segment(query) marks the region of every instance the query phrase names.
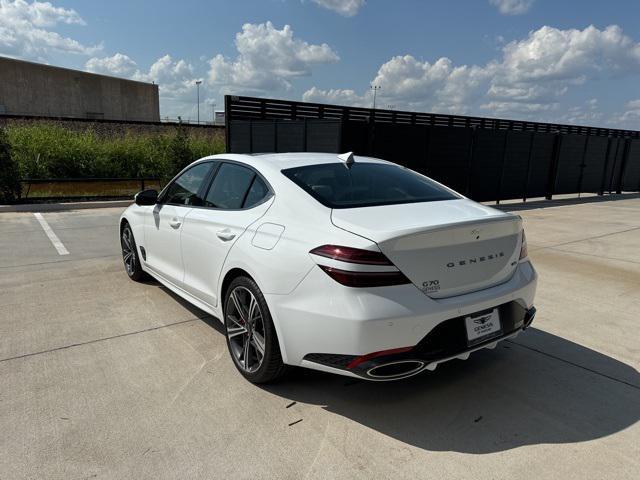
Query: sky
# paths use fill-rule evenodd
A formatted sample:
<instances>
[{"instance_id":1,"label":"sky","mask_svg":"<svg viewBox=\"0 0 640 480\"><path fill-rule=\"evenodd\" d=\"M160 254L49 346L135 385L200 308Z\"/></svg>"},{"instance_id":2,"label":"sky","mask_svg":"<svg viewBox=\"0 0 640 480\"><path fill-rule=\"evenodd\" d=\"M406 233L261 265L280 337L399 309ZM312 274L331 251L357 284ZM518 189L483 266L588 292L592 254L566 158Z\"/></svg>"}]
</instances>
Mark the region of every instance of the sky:
<instances>
[{"instance_id":1,"label":"sky","mask_svg":"<svg viewBox=\"0 0 640 480\"><path fill-rule=\"evenodd\" d=\"M222 110L225 93L371 107L373 86L377 86L377 107L383 108L640 129L640 3L636 0L315 0L239 0L125 1L53 0L46 2L23 0L0 0L0 55L139 80L159 84L161 117L196 119L196 81L200 80L201 119L210 118L213 109Z\"/></svg>"}]
</instances>

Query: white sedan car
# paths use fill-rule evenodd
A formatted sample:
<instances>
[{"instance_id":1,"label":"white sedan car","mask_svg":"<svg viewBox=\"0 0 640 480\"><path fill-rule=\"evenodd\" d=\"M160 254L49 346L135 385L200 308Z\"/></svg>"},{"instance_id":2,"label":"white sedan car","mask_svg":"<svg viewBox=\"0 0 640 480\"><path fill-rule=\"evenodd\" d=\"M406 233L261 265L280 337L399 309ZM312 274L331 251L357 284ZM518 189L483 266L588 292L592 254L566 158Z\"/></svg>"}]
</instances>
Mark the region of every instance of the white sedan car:
<instances>
[{"instance_id":1,"label":"white sedan car","mask_svg":"<svg viewBox=\"0 0 640 480\"><path fill-rule=\"evenodd\" d=\"M159 194L152 190L140 192L120 220L120 236L126 273L135 281L150 275L189 302L224 321L229 352L239 372L254 383L268 382L281 376L289 364L370 380L392 380L411 376L454 358L466 359L473 350L493 347L501 340L513 337L532 323L537 275L529 260L521 218L472 201L436 182L402 166L372 158L321 153L293 153L260 155L223 154L203 158L186 167Z\"/></svg>"}]
</instances>

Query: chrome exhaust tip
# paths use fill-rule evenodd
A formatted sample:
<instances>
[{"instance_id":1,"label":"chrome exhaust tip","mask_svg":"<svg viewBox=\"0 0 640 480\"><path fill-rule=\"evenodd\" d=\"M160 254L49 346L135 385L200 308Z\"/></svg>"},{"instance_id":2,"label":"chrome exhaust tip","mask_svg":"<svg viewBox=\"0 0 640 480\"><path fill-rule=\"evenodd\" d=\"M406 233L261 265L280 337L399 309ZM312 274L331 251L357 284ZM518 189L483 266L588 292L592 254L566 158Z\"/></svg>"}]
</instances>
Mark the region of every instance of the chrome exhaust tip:
<instances>
[{"instance_id":1,"label":"chrome exhaust tip","mask_svg":"<svg viewBox=\"0 0 640 480\"><path fill-rule=\"evenodd\" d=\"M426 367L425 362L413 359L411 360L402 360L380 364L366 371L366 374L371 378L381 380L389 380L405 378L420 372Z\"/></svg>"},{"instance_id":2,"label":"chrome exhaust tip","mask_svg":"<svg viewBox=\"0 0 640 480\"><path fill-rule=\"evenodd\" d=\"M523 326L522 330L525 330L530 326L534 319L536 314L536 307L532 307L526 311L523 323Z\"/></svg>"}]
</instances>

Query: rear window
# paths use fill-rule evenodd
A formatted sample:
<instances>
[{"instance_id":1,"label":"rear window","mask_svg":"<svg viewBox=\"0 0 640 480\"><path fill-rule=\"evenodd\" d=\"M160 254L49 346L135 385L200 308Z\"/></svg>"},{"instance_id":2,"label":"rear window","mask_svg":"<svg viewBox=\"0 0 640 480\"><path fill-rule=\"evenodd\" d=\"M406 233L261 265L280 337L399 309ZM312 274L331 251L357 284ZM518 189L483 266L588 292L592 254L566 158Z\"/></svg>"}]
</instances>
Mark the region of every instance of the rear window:
<instances>
[{"instance_id":1,"label":"rear window","mask_svg":"<svg viewBox=\"0 0 640 480\"><path fill-rule=\"evenodd\" d=\"M349 168L341 163L319 164L282 170L282 173L324 205L330 208L353 208L371 206L449 200L459 198L434 182L405 168L394 165L362 162L352 164Z\"/></svg>"}]
</instances>

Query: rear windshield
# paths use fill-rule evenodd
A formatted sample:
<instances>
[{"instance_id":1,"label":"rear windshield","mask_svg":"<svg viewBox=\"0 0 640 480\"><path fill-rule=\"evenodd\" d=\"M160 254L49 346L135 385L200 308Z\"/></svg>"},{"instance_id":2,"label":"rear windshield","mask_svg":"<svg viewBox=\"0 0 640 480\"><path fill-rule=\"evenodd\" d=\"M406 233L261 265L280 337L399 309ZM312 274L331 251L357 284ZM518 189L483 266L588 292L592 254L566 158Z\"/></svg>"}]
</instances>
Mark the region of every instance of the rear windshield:
<instances>
[{"instance_id":1,"label":"rear windshield","mask_svg":"<svg viewBox=\"0 0 640 480\"><path fill-rule=\"evenodd\" d=\"M324 205L330 208L353 208L371 206L449 200L459 198L434 182L405 168L395 165L362 162L353 164L349 167L341 163L319 164L282 170L282 173Z\"/></svg>"}]
</instances>

